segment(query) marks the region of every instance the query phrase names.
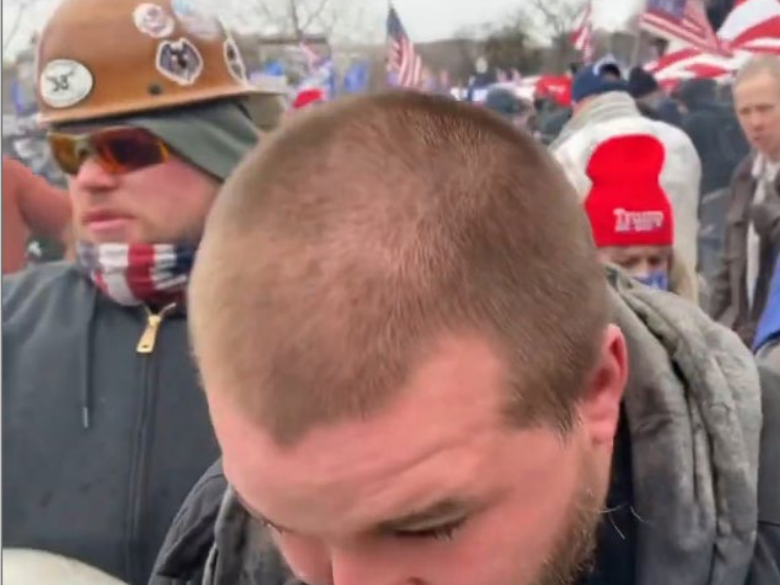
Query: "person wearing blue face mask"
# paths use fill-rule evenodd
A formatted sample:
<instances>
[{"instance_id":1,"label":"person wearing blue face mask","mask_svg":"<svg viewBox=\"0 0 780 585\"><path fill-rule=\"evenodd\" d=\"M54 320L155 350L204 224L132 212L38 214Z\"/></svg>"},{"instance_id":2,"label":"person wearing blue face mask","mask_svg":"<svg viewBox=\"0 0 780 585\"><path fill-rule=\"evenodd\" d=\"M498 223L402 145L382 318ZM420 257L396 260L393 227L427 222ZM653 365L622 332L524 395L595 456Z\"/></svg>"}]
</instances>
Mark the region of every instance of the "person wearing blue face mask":
<instances>
[{"instance_id":1,"label":"person wearing blue face mask","mask_svg":"<svg viewBox=\"0 0 780 585\"><path fill-rule=\"evenodd\" d=\"M607 140L597 147L589 160L586 172L591 182L591 189L585 201L585 208L590 220L594 239L602 262L618 265L640 282L652 288L676 293L691 300L695 300L695 290L684 262L674 250L674 213L669 199L659 184L658 176L663 165L665 154L664 147L657 138L647 135L624 135Z\"/></svg>"}]
</instances>

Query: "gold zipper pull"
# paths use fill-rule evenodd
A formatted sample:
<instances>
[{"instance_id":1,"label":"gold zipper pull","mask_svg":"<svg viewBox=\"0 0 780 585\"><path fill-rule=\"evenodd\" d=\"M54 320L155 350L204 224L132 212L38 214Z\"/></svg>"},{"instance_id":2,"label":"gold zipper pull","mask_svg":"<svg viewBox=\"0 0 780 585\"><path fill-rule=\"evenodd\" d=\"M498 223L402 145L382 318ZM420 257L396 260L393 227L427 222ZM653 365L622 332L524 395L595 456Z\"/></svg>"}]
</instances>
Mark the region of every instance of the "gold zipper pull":
<instances>
[{"instance_id":1,"label":"gold zipper pull","mask_svg":"<svg viewBox=\"0 0 780 585\"><path fill-rule=\"evenodd\" d=\"M149 354L153 353L158 333L162 319L162 315L150 313L147 316L147 324L137 346L137 353L142 354Z\"/></svg>"},{"instance_id":2,"label":"gold zipper pull","mask_svg":"<svg viewBox=\"0 0 780 585\"><path fill-rule=\"evenodd\" d=\"M147 307L147 324L137 346L137 353L142 354L150 354L154 351L159 330L162 322L166 315L176 308L176 303L171 303L162 309L159 313L155 314Z\"/></svg>"}]
</instances>

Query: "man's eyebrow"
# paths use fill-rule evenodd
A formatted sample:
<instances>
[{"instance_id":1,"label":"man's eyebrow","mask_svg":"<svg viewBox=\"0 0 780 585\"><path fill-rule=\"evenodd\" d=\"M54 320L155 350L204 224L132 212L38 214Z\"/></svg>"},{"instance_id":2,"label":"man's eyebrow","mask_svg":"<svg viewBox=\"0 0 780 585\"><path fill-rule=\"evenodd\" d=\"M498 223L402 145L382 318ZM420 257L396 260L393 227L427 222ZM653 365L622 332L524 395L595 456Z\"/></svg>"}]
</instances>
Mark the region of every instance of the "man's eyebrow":
<instances>
[{"instance_id":1,"label":"man's eyebrow","mask_svg":"<svg viewBox=\"0 0 780 585\"><path fill-rule=\"evenodd\" d=\"M423 529L439 523L460 520L470 508L469 503L461 499L445 499L424 508L399 517L383 521L378 524L380 530L412 530L416 528Z\"/></svg>"},{"instance_id":2,"label":"man's eyebrow","mask_svg":"<svg viewBox=\"0 0 780 585\"><path fill-rule=\"evenodd\" d=\"M470 508L470 504L466 500L458 499L445 499L423 509L391 519L380 521L377 525L378 531L389 532L403 530L425 529L443 523L460 520ZM282 532L293 532L292 530L276 523L252 507L234 490L235 495L237 500L251 516L262 523Z\"/></svg>"}]
</instances>

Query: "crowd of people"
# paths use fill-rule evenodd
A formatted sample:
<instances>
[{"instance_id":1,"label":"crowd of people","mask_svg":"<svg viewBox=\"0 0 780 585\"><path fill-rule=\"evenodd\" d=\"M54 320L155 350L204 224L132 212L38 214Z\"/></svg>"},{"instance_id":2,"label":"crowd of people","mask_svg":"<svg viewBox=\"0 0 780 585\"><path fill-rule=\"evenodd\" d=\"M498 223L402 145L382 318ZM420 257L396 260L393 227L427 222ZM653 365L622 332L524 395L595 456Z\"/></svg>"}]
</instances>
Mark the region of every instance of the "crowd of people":
<instances>
[{"instance_id":1,"label":"crowd of people","mask_svg":"<svg viewBox=\"0 0 780 585\"><path fill-rule=\"evenodd\" d=\"M250 84L235 44L218 20L182 0L63 0L42 33L38 61L40 113L54 160L69 177L66 195L3 158L3 546L19 575L40 575L53 557L84 565L85 576L136 585L780 585L780 78L780 56L758 56L743 67L723 100L715 83L690 82L668 96L648 73L605 60L580 68L572 84L573 107L546 145L539 112L502 89L490 92L483 107L418 92L388 92L318 103L283 117L272 131L258 131L258 112L267 112L277 90ZM70 253L66 261L23 268L23 241L31 231L62 238Z\"/></svg>"}]
</instances>

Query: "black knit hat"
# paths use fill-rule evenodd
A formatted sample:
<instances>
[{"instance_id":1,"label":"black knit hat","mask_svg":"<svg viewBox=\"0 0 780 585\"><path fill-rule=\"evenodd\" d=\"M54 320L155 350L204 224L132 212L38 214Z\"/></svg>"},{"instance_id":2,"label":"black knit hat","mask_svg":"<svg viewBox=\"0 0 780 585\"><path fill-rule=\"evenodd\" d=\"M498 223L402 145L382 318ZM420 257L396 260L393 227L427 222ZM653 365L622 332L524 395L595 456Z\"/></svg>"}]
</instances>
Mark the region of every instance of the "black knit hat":
<instances>
[{"instance_id":1,"label":"black knit hat","mask_svg":"<svg viewBox=\"0 0 780 585\"><path fill-rule=\"evenodd\" d=\"M506 117L510 118L514 116L521 115L527 111L528 107L511 91L505 88L493 88L489 90L484 103L484 107Z\"/></svg>"},{"instance_id":2,"label":"black knit hat","mask_svg":"<svg viewBox=\"0 0 780 585\"><path fill-rule=\"evenodd\" d=\"M635 67L630 71L629 80L629 94L635 99L640 99L653 93L660 88L659 84L653 75L641 67Z\"/></svg>"},{"instance_id":3,"label":"black knit hat","mask_svg":"<svg viewBox=\"0 0 780 585\"><path fill-rule=\"evenodd\" d=\"M218 179L223 183L243 158L259 142L259 133L242 100L234 98L142 113L126 117L104 118L92 122L63 124L57 127L60 131L84 133L111 126L134 126L142 128L161 139L181 158Z\"/></svg>"}]
</instances>

